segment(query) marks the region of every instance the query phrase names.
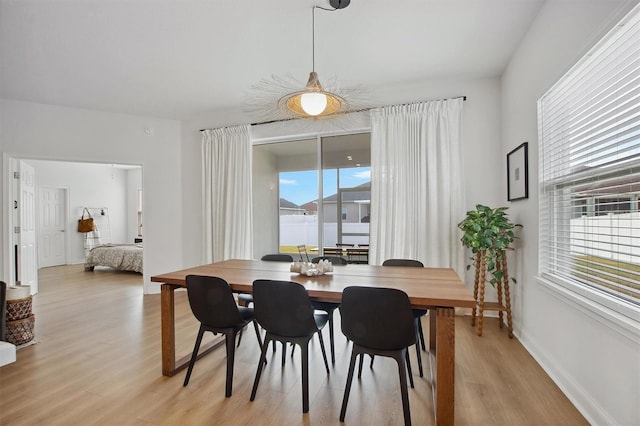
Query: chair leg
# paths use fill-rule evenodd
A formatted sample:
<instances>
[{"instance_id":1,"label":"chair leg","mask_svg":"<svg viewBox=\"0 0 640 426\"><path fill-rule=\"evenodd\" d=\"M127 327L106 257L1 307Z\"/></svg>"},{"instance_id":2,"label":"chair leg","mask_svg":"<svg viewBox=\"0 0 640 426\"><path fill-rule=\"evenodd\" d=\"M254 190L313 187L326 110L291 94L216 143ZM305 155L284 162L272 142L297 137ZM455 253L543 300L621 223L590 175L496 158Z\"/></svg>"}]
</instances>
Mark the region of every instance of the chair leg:
<instances>
[{"instance_id":1,"label":"chair leg","mask_svg":"<svg viewBox=\"0 0 640 426\"><path fill-rule=\"evenodd\" d=\"M251 322L253 322L254 328L259 345L259 346L262 351L263 347L263 342L261 337L261 333L257 322L255 319ZM265 362L265 366L268 363L266 359L265 358L264 364Z\"/></svg>"},{"instance_id":2,"label":"chair leg","mask_svg":"<svg viewBox=\"0 0 640 426\"><path fill-rule=\"evenodd\" d=\"M350 390L352 383L355 366L356 358L358 355L354 348L352 351L348 373L346 386L345 387L345 391L342 404L339 420L343 423L345 418L347 405L350 393ZM364 355L365 354L360 354L360 361Z\"/></svg>"},{"instance_id":3,"label":"chair leg","mask_svg":"<svg viewBox=\"0 0 640 426\"><path fill-rule=\"evenodd\" d=\"M199 329L191 359L188 368L183 385L183 386L187 386L189 382L190 378L198 353L199 349L203 336L205 330L201 324Z\"/></svg>"},{"instance_id":4,"label":"chair leg","mask_svg":"<svg viewBox=\"0 0 640 426\"><path fill-rule=\"evenodd\" d=\"M403 349L395 358L398 364L398 368L400 380L401 392L403 406L404 420L405 426L410 426L411 422L408 393L407 384L406 372L405 359L405 355L406 349Z\"/></svg>"},{"instance_id":5,"label":"chair leg","mask_svg":"<svg viewBox=\"0 0 640 426\"><path fill-rule=\"evenodd\" d=\"M301 344L301 353L302 375L302 389L303 409L303 413L309 413L309 382L308 349L308 345L309 341L307 341L306 344ZM326 362L326 355L325 357L325 364Z\"/></svg>"},{"instance_id":6,"label":"chair leg","mask_svg":"<svg viewBox=\"0 0 640 426\"><path fill-rule=\"evenodd\" d=\"M358 377L359 381L361 378L362 370L364 355L362 352L360 355L359 362ZM373 359L372 357L372 361L373 363Z\"/></svg>"},{"instance_id":7,"label":"chair leg","mask_svg":"<svg viewBox=\"0 0 640 426\"><path fill-rule=\"evenodd\" d=\"M232 330L225 333L226 343L227 367L226 378L225 397L230 397L232 393L233 379L233 373L235 353L235 341L236 331Z\"/></svg>"},{"instance_id":8,"label":"chair leg","mask_svg":"<svg viewBox=\"0 0 640 426\"><path fill-rule=\"evenodd\" d=\"M282 366L284 366L286 361L286 342L282 342ZM292 357L293 355L293 348L295 348L295 346L293 346L292 351Z\"/></svg>"},{"instance_id":9,"label":"chair leg","mask_svg":"<svg viewBox=\"0 0 640 426\"><path fill-rule=\"evenodd\" d=\"M419 373L420 377L423 377L423 368L422 363L420 346L419 337L419 326L420 322L419 318L415 318L415 332L416 336L415 339L416 339L415 343L417 360L418 360Z\"/></svg>"},{"instance_id":10,"label":"chair leg","mask_svg":"<svg viewBox=\"0 0 640 426\"><path fill-rule=\"evenodd\" d=\"M333 316L334 312L333 309L329 314L329 323L330 345L331 357L332 365L336 364L335 363L335 353L334 332L334 318L333 320L334 314Z\"/></svg>"},{"instance_id":11,"label":"chair leg","mask_svg":"<svg viewBox=\"0 0 640 426\"><path fill-rule=\"evenodd\" d=\"M328 374L330 374L325 348L321 330L317 330L319 331L317 332L320 344L324 362L327 373Z\"/></svg>"},{"instance_id":12,"label":"chair leg","mask_svg":"<svg viewBox=\"0 0 640 426\"><path fill-rule=\"evenodd\" d=\"M265 339L257 369L255 377L251 395L250 397L250 401L254 401L261 375L263 367L265 363L266 359L266 352L268 348L269 343L272 341L271 336L267 332Z\"/></svg>"},{"instance_id":13,"label":"chair leg","mask_svg":"<svg viewBox=\"0 0 640 426\"><path fill-rule=\"evenodd\" d=\"M259 345L261 349L263 345L261 335L258 324L256 320L253 320L254 329L256 334ZM239 347L239 343L238 341L238 345Z\"/></svg>"},{"instance_id":14,"label":"chair leg","mask_svg":"<svg viewBox=\"0 0 640 426\"><path fill-rule=\"evenodd\" d=\"M421 318L418 318L418 322L420 341L421 347L423 351L426 351L426 348L424 335L423 331Z\"/></svg>"},{"instance_id":15,"label":"chair leg","mask_svg":"<svg viewBox=\"0 0 640 426\"><path fill-rule=\"evenodd\" d=\"M239 347L241 342L243 333L243 329L240 329L238 333L238 338L237 347Z\"/></svg>"},{"instance_id":16,"label":"chair leg","mask_svg":"<svg viewBox=\"0 0 640 426\"><path fill-rule=\"evenodd\" d=\"M373 368L374 359L374 355L370 355L371 358L370 363L370 368Z\"/></svg>"},{"instance_id":17,"label":"chair leg","mask_svg":"<svg viewBox=\"0 0 640 426\"><path fill-rule=\"evenodd\" d=\"M412 370L410 360L409 352L407 349L405 352L405 357L407 369L408 377L409 375L410 384L411 388L414 388L414 380L412 374Z\"/></svg>"}]
</instances>

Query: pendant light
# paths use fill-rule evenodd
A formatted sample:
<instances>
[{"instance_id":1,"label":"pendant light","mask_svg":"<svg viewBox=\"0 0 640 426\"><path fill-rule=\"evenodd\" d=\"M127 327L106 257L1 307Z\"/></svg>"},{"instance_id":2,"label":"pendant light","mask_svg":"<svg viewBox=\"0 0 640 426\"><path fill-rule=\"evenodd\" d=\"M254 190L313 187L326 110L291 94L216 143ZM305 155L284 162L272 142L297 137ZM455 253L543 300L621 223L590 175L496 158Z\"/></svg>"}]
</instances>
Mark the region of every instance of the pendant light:
<instances>
[{"instance_id":1,"label":"pendant light","mask_svg":"<svg viewBox=\"0 0 640 426\"><path fill-rule=\"evenodd\" d=\"M301 90L286 94L278 100L278 108L287 110L297 117L310 118L328 116L346 112L348 109L348 103L343 97L330 91L325 90L322 86L315 71L315 10L320 6L314 6L312 10L312 68L306 86ZM334 10L345 8L351 2L348 0L331 0L330 3Z\"/></svg>"}]
</instances>

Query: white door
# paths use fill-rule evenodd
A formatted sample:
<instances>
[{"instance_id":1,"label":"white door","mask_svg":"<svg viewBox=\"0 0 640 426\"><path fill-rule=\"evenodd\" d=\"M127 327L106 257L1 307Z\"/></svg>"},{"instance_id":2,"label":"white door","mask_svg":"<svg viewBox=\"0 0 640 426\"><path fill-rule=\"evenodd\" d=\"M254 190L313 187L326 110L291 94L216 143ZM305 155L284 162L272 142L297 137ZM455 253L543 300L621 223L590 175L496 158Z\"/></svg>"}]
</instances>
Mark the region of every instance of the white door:
<instances>
[{"instance_id":1,"label":"white door","mask_svg":"<svg viewBox=\"0 0 640 426\"><path fill-rule=\"evenodd\" d=\"M35 173L34 169L23 161L19 161L19 172L18 187L20 195L20 199L18 207L19 213L19 221L18 225L19 233L19 279L22 285L30 285L32 295L38 292L37 272L36 228L35 191Z\"/></svg>"},{"instance_id":2,"label":"white door","mask_svg":"<svg viewBox=\"0 0 640 426\"><path fill-rule=\"evenodd\" d=\"M38 263L40 268L66 264L65 232L66 218L66 190L61 188L43 188L39 188L38 209Z\"/></svg>"}]
</instances>

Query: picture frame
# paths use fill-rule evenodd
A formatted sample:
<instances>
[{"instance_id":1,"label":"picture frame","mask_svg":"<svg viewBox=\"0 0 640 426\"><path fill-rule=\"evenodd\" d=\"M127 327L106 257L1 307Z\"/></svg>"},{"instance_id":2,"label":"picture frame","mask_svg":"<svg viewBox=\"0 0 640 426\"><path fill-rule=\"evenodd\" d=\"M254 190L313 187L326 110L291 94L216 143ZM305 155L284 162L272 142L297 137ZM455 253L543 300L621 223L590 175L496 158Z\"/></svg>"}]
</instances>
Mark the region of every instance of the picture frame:
<instances>
[{"instance_id":1,"label":"picture frame","mask_svg":"<svg viewBox=\"0 0 640 426\"><path fill-rule=\"evenodd\" d=\"M529 173L528 168L528 142L524 142L507 154L507 183L508 201L514 201L528 198L528 185L529 181L528 177Z\"/></svg>"}]
</instances>

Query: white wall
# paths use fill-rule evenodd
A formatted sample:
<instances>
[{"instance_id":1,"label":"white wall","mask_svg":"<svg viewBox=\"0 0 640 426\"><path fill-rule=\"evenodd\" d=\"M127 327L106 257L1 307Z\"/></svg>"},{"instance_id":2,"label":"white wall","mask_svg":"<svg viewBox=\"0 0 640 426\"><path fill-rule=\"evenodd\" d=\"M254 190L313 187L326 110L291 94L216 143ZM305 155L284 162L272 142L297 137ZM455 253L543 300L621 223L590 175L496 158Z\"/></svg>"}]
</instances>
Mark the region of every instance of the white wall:
<instances>
[{"instance_id":1,"label":"white wall","mask_svg":"<svg viewBox=\"0 0 640 426\"><path fill-rule=\"evenodd\" d=\"M508 203L513 219L524 225L515 263L509 270L517 273L518 283L514 288L515 333L524 345L592 424L640 425L640 338L636 324L633 333L634 326L622 327L602 312L588 308L579 298L545 285L536 279L538 267L538 153L536 101L596 42L638 1L573 1L559 0L546 3L513 57L503 77L502 86L502 156L524 141L529 141L530 199Z\"/></svg>"},{"instance_id":2,"label":"white wall","mask_svg":"<svg viewBox=\"0 0 640 426\"><path fill-rule=\"evenodd\" d=\"M159 285L150 283L150 276L183 268L183 257L181 175L180 123L177 121L102 112L23 102L0 100L0 149L3 155L23 158L128 164L141 164L144 170L143 176L145 219L144 283L146 292L159 292ZM3 193L7 187L4 162L1 176ZM2 224L6 223L7 207L2 208ZM6 265L2 272L3 279L9 274ZM7 229L3 229L3 243L6 236Z\"/></svg>"},{"instance_id":3,"label":"white wall","mask_svg":"<svg viewBox=\"0 0 640 426\"><path fill-rule=\"evenodd\" d=\"M67 263L84 263L85 257L83 234L77 232L77 221L81 213L82 207L107 207L108 218L98 216L99 211L90 211L95 220L103 224L101 232L102 242L122 243L134 241L127 239L127 171L115 168L110 165L34 160L25 160L35 168L37 190L42 186L63 188L67 189L67 205L69 209L66 226L68 242Z\"/></svg>"},{"instance_id":4,"label":"white wall","mask_svg":"<svg viewBox=\"0 0 640 426\"><path fill-rule=\"evenodd\" d=\"M478 203L495 205L504 199L502 184L503 179L502 172L505 163L500 144L500 80L496 77L487 79L430 81L380 88L371 95L373 105L389 105L455 97L463 95L467 96L462 115L462 129L467 208L471 209ZM183 201L186 207L183 231L186 240L199 241L185 248L185 265L196 265L203 260L200 234L201 212L200 193L194 192L194 188L200 188L201 182L200 148L201 140L200 129L220 127L251 122L241 111L214 111L184 122L182 126L183 188ZM328 134L366 130L370 127L368 115L341 121L328 127L310 122L295 123L288 122L262 126L252 126L252 140L262 142L281 139L298 139L319 133ZM457 220L462 220L466 212L459 212ZM466 279L467 285L473 285L473 277ZM487 297L492 296L490 288ZM254 226L254 230L261 229Z\"/></svg>"}]
</instances>

